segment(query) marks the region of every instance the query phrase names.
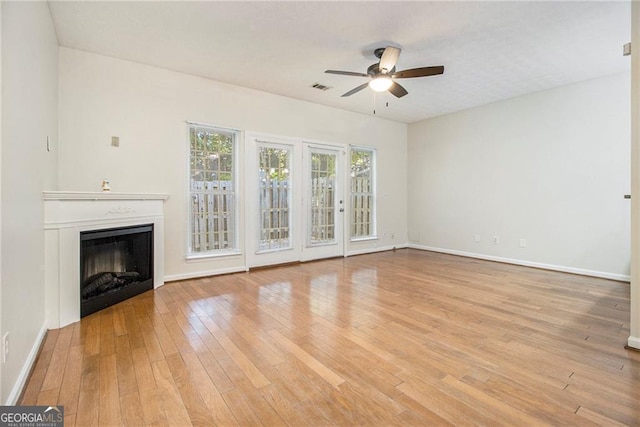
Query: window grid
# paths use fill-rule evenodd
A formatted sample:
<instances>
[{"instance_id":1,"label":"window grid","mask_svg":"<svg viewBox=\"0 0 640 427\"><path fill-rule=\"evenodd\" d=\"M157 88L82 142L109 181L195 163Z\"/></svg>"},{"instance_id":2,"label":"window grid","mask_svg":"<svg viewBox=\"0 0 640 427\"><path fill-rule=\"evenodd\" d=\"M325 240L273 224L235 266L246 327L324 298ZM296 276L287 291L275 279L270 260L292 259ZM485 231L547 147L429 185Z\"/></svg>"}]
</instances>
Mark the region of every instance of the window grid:
<instances>
[{"instance_id":1,"label":"window grid","mask_svg":"<svg viewBox=\"0 0 640 427\"><path fill-rule=\"evenodd\" d=\"M290 174L290 150L265 147L258 147L259 167L260 226L258 250L266 250L285 249L291 247L290 232L290 194L289 190L290 184L289 180Z\"/></svg>"},{"instance_id":2,"label":"window grid","mask_svg":"<svg viewBox=\"0 0 640 427\"><path fill-rule=\"evenodd\" d=\"M374 215L375 206L374 203L373 161L374 151L370 149L351 148L351 222L350 226L351 230L351 238L358 238L373 237L375 232Z\"/></svg>"},{"instance_id":3,"label":"window grid","mask_svg":"<svg viewBox=\"0 0 640 427\"><path fill-rule=\"evenodd\" d=\"M333 243L335 240L335 174L336 156L331 154L311 153L311 160L312 165L311 176L311 219L310 244L320 244Z\"/></svg>"},{"instance_id":4,"label":"window grid","mask_svg":"<svg viewBox=\"0 0 640 427\"><path fill-rule=\"evenodd\" d=\"M235 132L219 129L193 125L190 128L190 191L191 201L189 253L202 253L232 250L236 248L235 230L236 226L236 203L234 167L235 143Z\"/></svg>"}]
</instances>

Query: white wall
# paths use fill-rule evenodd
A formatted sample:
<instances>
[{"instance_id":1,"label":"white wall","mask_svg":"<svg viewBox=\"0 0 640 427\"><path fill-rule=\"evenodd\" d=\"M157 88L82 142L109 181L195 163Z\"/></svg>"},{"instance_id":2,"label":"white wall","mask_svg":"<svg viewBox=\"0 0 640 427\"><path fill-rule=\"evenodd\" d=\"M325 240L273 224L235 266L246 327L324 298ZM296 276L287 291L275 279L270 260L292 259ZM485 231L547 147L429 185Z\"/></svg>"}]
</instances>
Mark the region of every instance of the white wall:
<instances>
[{"instance_id":1,"label":"white wall","mask_svg":"<svg viewBox=\"0 0 640 427\"><path fill-rule=\"evenodd\" d=\"M64 190L99 191L101 180L108 177L113 191L170 193L170 199L165 203L166 247L165 275L170 279L233 270L245 265L243 256L193 262L185 262L186 234L186 187L188 147L187 120L287 137L304 138L335 143L364 145L378 148L379 188L378 218L380 235L387 234L377 241L349 245L348 252L406 243L406 155L407 125L322 106L161 69L70 49L60 48L60 120L59 189ZM120 136L120 148L110 147L111 136ZM391 232L395 234L395 240L390 239Z\"/></svg>"},{"instance_id":2,"label":"white wall","mask_svg":"<svg viewBox=\"0 0 640 427\"><path fill-rule=\"evenodd\" d=\"M44 329L44 247L42 191L56 189L56 160L55 145L57 133L57 41L47 4L43 2L2 2L2 85L1 224L2 268L1 272L2 296L2 334L10 332L10 355L2 370L1 401L11 404L15 401L38 349ZM52 138L54 152L46 152L46 135Z\"/></svg>"},{"instance_id":3,"label":"white wall","mask_svg":"<svg viewBox=\"0 0 640 427\"><path fill-rule=\"evenodd\" d=\"M622 197L630 191L629 72L537 93L411 124L408 133L408 226L410 243L417 246L504 260L515 260L530 264L623 279L629 276L630 250L629 238L630 202ZM491 244L492 236L499 236L499 244ZM526 239L526 248L519 247L520 238ZM474 242L475 234L480 234L481 242Z\"/></svg>"},{"instance_id":4,"label":"white wall","mask_svg":"<svg viewBox=\"0 0 640 427\"><path fill-rule=\"evenodd\" d=\"M2 324L2 305L1 303L2 299L2 247L1 243L2 239L2 198L0 195L0 338L1 340ZM2 178L1 180L2 174L2 101L2 67L0 63L0 187L1 189ZM0 4L0 58L2 58L2 7ZM4 401L1 390L2 388L2 370L3 364L0 363L0 403ZM0 341L0 356L4 350L2 347L2 343Z\"/></svg>"},{"instance_id":5,"label":"white wall","mask_svg":"<svg viewBox=\"0 0 640 427\"><path fill-rule=\"evenodd\" d=\"M630 335L628 339L628 345L633 348L640 349L640 2L632 2L632 17L631 21L632 35L632 53L631 57L632 65L631 111L632 137L631 159L632 179L631 189L632 193L631 257L632 261L631 265L630 306Z\"/></svg>"}]
</instances>

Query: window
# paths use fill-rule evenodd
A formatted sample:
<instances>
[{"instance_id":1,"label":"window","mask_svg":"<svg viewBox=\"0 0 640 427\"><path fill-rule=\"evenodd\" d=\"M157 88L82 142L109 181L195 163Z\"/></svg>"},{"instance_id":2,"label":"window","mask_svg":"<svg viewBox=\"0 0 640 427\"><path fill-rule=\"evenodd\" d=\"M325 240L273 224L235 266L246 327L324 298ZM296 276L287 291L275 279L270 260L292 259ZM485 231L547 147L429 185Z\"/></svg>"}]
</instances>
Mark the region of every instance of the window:
<instances>
[{"instance_id":1,"label":"window","mask_svg":"<svg viewBox=\"0 0 640 427\"><path fill-rule=\"evenodd\" d=\"M325 153L316 149L312 149L311 156L311 183L310 206L310 233L308 237L309 244L313 245L334 243L336 241L335 230L336 225L334 216L335 208L335 188L336 166L337 155L332 153Z\"/></svg>"},{"instance_id":2,"label":"window","mask_svg":"<svg viewBox=\"0 0 640 427\"><path fill-rule=\"evenodd\" d=\"M233 252L237 250L236 228L237 220L236 197L236 172L235 163L237 132L232 130L190 124L190 191L189 240L188 255L200 255Z\"/></svg>"},{"instance_id":3,"label":"window","mask_svg":"<svg viewBox=\"0 0 640 427\"><path fill-rule=\"evenodd\" d=\"M351 193L351 214L350 218L351 238L353 240L375 238L375 201L374 197L375 191L375 151L372 149L351 147L351 183L350 187Z\"/></svg>"},{"instance_id":4,"label":"window","mask_svg":"<svg viewBox=\"0 0 640 427\"><path fill-rule=\"evenodd\" d=\"M260 214L259 251L286 249L291 248L291 241L290 230L291 216L290 167L291 149L266 146L258 146L259 180L258 184L259 192Z\"/></svg>"}]
</instances>

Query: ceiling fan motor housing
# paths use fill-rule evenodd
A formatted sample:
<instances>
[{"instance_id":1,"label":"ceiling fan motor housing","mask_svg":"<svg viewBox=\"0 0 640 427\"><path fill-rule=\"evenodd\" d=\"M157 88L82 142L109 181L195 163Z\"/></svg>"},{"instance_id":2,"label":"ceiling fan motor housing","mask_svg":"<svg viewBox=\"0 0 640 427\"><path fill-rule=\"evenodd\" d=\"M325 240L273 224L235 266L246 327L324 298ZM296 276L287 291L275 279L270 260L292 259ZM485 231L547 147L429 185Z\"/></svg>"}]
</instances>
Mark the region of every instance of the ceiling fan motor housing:
<instances>
[{"instance_id":1,"label":"ceiling fan motor housing","mask_svg":"<svg viewBox=\"0 0 640 427\"><path fill-rule=\"evenodd\" d=\"M374 77L378 75L381 74L379 67L379 63L375 63L371 65L370 65L367 70L367 74L372 75L370 76ZM386 74L393 74L396 70L395 66Z\"/></svg>"},{"instance_id":2,"label":"ceiling fan motor housing","mask_svg":"<svg viewBox=\"0 0 640 427\"><path fill-rule=\"evenodd\" d=\"M380 59L386 48L387 47L382 47L374 50L374 55L378 58Z\"/></svg>"}]
</instances>

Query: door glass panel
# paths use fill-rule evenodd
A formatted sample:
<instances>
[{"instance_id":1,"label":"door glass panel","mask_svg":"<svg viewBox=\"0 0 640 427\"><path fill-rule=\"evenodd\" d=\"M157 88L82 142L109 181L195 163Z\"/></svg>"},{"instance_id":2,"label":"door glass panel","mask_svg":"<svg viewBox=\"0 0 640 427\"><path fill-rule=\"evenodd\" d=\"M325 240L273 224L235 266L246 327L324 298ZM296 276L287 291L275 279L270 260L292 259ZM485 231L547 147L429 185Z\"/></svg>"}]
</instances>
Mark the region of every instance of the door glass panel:
<instances>
[{"instance_id":1,"label":"door glass panel","mask_svg":"<svg viewBox=\"0 0 640 427\"><path fill-rule=\"evenodd\" d=\"M291 150L261 146L258 150L259 183L258 181L260 218L258 250L263 251L269 250L286 249L291 247L290 225L291 221L290 201L291 197L290 190L290 166Z\"/></svg>"},{"instance_id":2,"label":"door glass panel","mask_svg":"<svg viewBox=\"0 0 640 427\"><path fill-rule=\"evenodd\" d=\"M336 155L316 152L311 152L311 195L310 199L311 203L311 217L309 235L309 243L312 245L335 243L335 191L336 169Z\"/></svg>"}]
</instances>

